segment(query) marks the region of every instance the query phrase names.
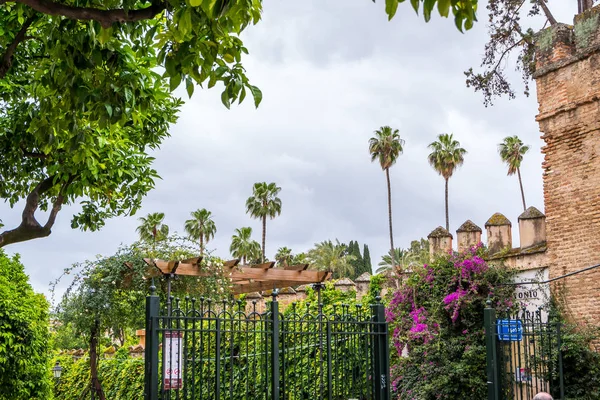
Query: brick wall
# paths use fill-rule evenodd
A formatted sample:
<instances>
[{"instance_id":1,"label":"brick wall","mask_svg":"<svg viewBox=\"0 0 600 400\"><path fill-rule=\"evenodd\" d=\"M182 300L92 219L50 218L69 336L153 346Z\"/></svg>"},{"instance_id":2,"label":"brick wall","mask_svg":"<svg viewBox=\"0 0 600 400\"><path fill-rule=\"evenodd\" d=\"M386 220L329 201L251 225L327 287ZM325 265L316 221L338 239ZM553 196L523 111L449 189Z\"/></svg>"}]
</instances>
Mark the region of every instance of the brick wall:
<instances>
[{"instance_id":1,"label":"brick wall","mask_svg":"<svg viewBox=\"0 0 600 400\"><path fill-rule=\"evenodd\" d=\"M548 261L551 278L595 264L600 263L600 16L600 7L596 7L575 18L575 26L560 25L541 32L538 37L536 82L539 111L537 118L545 145L542 150L545 156L543 164L544 195L547 230ZM600 324L600 269L563 280L561 284L554 287L555 293L560 294L574 319Z\"/></svg>"}]
</instances>

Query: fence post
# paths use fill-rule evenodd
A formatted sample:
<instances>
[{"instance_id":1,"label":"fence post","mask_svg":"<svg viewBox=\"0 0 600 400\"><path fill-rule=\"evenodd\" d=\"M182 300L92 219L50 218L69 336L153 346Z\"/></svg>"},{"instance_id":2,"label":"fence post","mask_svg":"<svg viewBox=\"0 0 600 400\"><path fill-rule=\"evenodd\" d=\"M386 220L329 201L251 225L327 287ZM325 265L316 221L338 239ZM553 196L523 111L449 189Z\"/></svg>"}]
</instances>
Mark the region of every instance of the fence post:
<instances>
[{"instance_id":1,"label":"fence post","mask_svg":"<svg viewBox=\"0 0 600 400\"><path fill-rule=\"evenodd\" d=\"M159 345L158 334L158 322L160 302L159 297L155 295L156 289L153 282L150 288L150 295L146 297L146 324L145 328L146 336L145 359L145 379L144 400L158 400L159 377L158 374L158 349Z\"/></svg>"},{"instance_id":2,"label":"fence post","mask_svg":"<svg viewBox=\"0 0 600 400\"><path fill-rule=\"evenodd\" d=\"M486 303L486 307L484 310L484 324L486 344L486 358L487 362L486 366L488 395L488 400L499 400L499 387L496 354L496 339L494 333L494 327L496 319L495 310L492 306L492 302L489 298Z\"/></svg>"},{"instance_id":3,"label":"fence post","mask_svg":"<svg viewBox=\"0 0 600 400\"><path fill-rule=\"evenodd\" d=\"M279 290L275 289L272 291L271 314L271 323L272 327L271 338L271 357L272 379L271 385L272 393L271 400L280 400L280 371L279 348L279 337L280 331L279 308L277 299L278 291Z\"/></svg>"},{"instance_id":4,"label":"fence post","mask_svg":"<svg viewBox=\"0 0 600 400\"><path fill-rule=\"evenodd\" d=\"M376 296L376 304L372 306L373 319L374 325L374 336L373 340L374 350L374 374L375 400L390 400L389 367L389 350L388 327L385 317L385 308L381 301L381 296Z\"/></svg>"}]
</instances>

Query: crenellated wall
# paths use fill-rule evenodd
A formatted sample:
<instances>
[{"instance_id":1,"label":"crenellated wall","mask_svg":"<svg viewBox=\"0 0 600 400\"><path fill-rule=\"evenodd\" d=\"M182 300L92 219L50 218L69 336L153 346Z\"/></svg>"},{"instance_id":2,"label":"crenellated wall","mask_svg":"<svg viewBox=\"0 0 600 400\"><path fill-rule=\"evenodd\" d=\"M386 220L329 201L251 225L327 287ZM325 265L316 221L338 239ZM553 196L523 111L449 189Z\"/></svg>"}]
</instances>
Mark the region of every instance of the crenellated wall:
<instances>
[{"instance_id":1,"label":"crenellated wall","mask_svg":"<svg viewBox=\"0 0 600 400\"><path fill-rule=\"evenodd\" d=\"M537 35L536 46L536 81L539 112L537 119L545 146L541 149L544 155L543 170L544 196L546 217L547 257L550 279L600 263L600 5L575 17L574 26L560 24L544 30ZM600 325L600 269L563 279L553 288L558 290L573 318L579 321L588 320Z\"/></svg>"}]
</instances>

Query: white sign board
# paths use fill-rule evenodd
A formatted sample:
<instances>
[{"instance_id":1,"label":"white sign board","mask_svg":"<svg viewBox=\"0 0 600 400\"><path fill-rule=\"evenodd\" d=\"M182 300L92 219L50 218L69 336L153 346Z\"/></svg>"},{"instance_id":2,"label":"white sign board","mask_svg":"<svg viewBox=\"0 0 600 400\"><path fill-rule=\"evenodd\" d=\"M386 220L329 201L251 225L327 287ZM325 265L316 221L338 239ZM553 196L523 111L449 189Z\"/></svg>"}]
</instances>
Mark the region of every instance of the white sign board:
<instances>
[{"instance_id":1,"label":"white sign board","mask_svg":"<svg viewBox=\"0 0 600 400\"><path fill-rule=\"evenodd\" d=\"M532 313L537 312L540 307L542 307L541 316L542 322L547 322L547 310L545 309L549 302L550 298L550 289L548 284L532 283L534 284L526 284L517 286L515 292L515 301L519 304L520 308L524 307L528 311ZM522 282L538 282L547 281L549 276L548 270L546 267L518 272L515 278L515 283Z\"/></svg>"},{"instance_id":2,"label":"white sign board","mask_svg":"<svg viewBox=\"0 0 600 400\"><path fill-rule=\"evenodd\" d=\"M165 340L163 350L164 354L163 375L163 386L164 390L182 389L183 366L182 353L182 332L164 332Z\"/></svg>"}]
</instances>

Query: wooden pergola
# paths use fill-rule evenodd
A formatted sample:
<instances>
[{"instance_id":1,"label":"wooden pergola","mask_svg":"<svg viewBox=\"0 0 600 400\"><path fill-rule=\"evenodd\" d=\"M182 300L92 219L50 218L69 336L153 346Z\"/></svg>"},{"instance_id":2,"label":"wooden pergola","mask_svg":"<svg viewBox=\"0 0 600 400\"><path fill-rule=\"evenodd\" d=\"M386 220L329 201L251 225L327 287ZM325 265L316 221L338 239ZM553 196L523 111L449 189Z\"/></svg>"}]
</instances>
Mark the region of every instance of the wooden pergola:
<instances>
[{"instance_id":1,"label":"wooden pergola","mask_svg":"<svg viewBox=\"0 0 600 400\"><path fill-rule=\"evenodd\" d=\"M320 283L331 279L332 272L308 270L309 264L300 264L275 268L275 262L249 265L239 265L240 259L226 261L223 266L223 276L232 280L232 292L236 295L301 285L305 284ZM202 270L199 265L202 257L197 257L178 261L167 261L144 258L145 262L152 268L149 275L154 276L161 274L169 276L173 275L192 276L209 276L207 272Z\"/></svg>"}]
</instances>

